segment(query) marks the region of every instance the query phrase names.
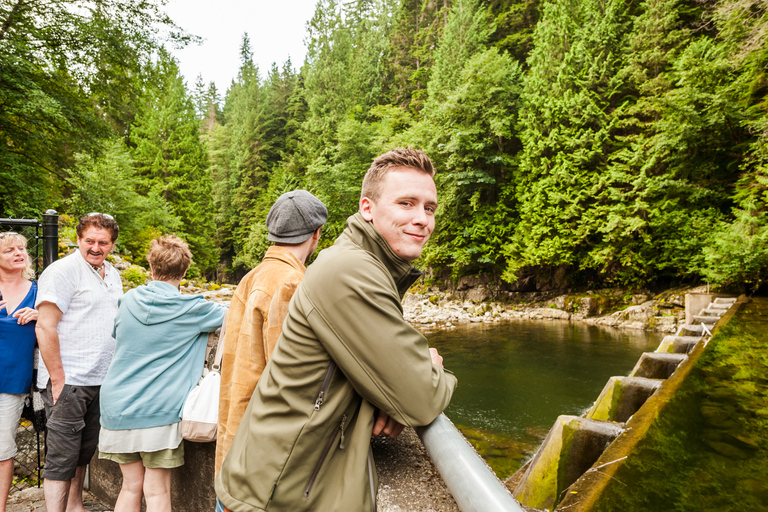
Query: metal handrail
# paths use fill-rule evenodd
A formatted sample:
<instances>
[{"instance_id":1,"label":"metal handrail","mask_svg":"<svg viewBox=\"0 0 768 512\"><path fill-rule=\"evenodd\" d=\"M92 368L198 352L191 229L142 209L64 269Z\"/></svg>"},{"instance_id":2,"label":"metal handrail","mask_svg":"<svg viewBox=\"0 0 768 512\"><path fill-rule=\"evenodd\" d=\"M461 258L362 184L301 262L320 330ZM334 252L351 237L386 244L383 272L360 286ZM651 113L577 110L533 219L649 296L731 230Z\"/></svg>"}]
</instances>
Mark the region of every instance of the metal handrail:
<instances>
[{"instance_id":1,"label":"metal handrail","mask_svg":"<svg viewBox=\"0 0 768 512\"><path fill-rule=\"evenodd\" d=\"M431 424L415 429L428 453L462 512L524 512L523 508L512 496L503 484L448 418L441 413Z\"/></svg>"}]
</instances>

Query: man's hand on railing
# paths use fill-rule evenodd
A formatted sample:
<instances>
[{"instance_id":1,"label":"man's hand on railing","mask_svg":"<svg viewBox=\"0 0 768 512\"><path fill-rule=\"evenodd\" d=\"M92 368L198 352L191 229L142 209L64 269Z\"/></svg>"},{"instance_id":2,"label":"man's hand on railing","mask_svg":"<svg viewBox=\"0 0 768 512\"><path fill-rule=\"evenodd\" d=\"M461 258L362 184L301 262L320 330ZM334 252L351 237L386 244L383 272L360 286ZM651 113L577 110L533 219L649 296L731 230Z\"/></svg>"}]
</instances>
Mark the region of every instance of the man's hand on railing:
<instances>
[{"instance_id":1,"label":"man's hand on railing","mask_svg":"<svg viewBox=\"0 0 768 512\"><path fill-rule=\"evenodd\" d=\"M435 348L431 348L429 349L432 362L432 363L441 367L443 367L443 357L439 355L438 350Z\"/></svg>"},{"instance_id":2,"label":"man's hand on railing","mask_svg":"<svg viewBox=\"0 0 768 512\"><path fill-rule=\"evenodd\" d=\"M381 410L377 408L377 416L372 433L372 438L380 434L394 438L395 438L401 433L405 426L396 421Z\"/></svg>"}]
</instances>

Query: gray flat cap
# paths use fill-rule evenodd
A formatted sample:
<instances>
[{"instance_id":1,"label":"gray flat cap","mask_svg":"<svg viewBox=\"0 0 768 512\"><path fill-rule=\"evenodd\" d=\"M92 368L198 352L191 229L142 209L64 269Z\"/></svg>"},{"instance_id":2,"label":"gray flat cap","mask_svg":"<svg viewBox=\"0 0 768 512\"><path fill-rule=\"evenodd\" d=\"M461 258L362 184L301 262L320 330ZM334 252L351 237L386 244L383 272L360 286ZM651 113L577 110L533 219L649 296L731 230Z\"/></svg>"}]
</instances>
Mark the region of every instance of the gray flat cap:
<instances>
[{"instance_id":1,"label":"gray flat cap","mask_svg":"<svg viewBox=\"0 0 768 512\"><path fill-rule=\"evenodd\" d=\"M326 207L322 202L309 192L305 190L295 190L281 195L270 209L266 219L266 225L269 233L268 241L291 244L299 244L305 241L320 227L326 222L328 214Z\"/></svg>"}]
</instances>

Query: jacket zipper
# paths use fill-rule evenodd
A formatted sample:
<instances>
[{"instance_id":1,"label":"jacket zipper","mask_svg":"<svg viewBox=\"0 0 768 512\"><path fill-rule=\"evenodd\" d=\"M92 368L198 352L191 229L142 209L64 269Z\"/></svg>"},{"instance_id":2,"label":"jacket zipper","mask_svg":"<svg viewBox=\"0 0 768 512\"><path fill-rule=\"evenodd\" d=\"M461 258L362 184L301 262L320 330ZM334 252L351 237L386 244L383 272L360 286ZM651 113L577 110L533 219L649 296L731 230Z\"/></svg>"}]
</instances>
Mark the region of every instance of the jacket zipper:
<instances>
[{"instance_id":1,"label":"jacket zipper","mask_svg":"<svg viewBox=\"0 0 768 512\"><path fill-rule=\"evenodd\" d=\"M326 393L330 384L331 379L336 368L336 363L332 360L327 370L320 388L317 394L314 405L314 410L318 411L324 402Z\"/></svg>"},{"instance_id":2,"label":"jacket zipper","mask_svg":"<svg viewBox=\"0 0 768 512\"><path fill-rule=\"evenodd\" d=\"M348 415L346 413L342 415L340 424L336 427L329 438L311 475L304 492L304 498L308 499L313 486L321 468L336 438L336 436L341 430L341 435L340 448L343 449L344 445L344 441L343 432L345 423Z\"/></svg>"},{"instance_id":3,"label":"jacket zipper","mask_svg":"<svg viewBox=\"0 0 768 512\"><path fill-rule=\"evenodd\" d=\"M369 481L372 503L372 511L377 512L376 490L375 488L373 476L373 463L371 455L371 451L369 447L367 460L369 477Z\"/></svg>"}]
</instances>

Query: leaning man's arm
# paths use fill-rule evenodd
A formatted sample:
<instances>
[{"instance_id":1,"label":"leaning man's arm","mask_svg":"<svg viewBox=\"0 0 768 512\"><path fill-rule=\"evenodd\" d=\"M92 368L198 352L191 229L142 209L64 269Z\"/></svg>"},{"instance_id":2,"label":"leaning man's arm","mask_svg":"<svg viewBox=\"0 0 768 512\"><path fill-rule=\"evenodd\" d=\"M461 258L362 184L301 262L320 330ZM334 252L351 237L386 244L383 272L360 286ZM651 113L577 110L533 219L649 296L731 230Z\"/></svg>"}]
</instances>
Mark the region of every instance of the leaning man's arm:
<instances>
[{"instance_id":1,"label":"leaning man's arm","mask_svg":"<svg viewBox=\"0 0 768 512\"><path fill-rule=\"evenodd\" d=\"M57 328L63 314L55 304L48 302L44 302L38 305L38 318L35 330L41 356L50 376L52 387L53 402L55 403L59 396L65 383L65 376L61 358L59 338Z\"/></svg>"},{"instance_id":2,"label":"leaning man's arm","mask_svg":"<svg viewBox=\"0 0 768 512\"><path fill-rule=\"evenodd\" d=\"M456 378L440 366L433 363L426 338L404 320L398 296L384 283L385 279L365 267L341 264L343 272L314 275L320 285L311 288L325 290L322 297L308 297L314 307L308 319L331 356L359 394L399 423L408 426L427 425L447 407L457 384ZM308 290L308 286L299 288L297 295L301 299L302 290Z\"/></svg>"}]
</instances>

